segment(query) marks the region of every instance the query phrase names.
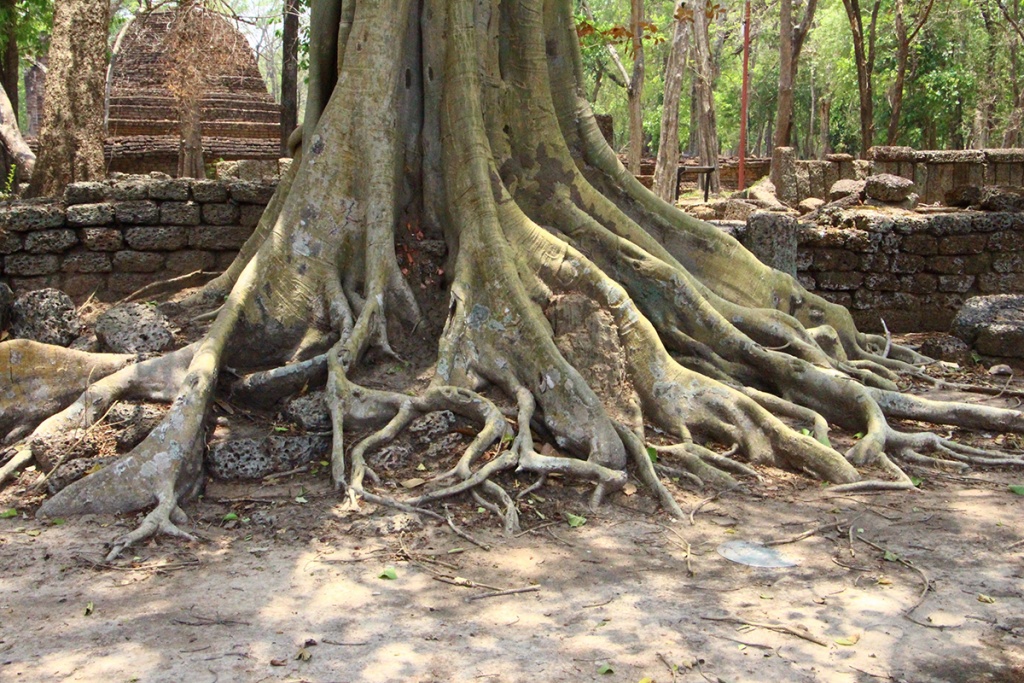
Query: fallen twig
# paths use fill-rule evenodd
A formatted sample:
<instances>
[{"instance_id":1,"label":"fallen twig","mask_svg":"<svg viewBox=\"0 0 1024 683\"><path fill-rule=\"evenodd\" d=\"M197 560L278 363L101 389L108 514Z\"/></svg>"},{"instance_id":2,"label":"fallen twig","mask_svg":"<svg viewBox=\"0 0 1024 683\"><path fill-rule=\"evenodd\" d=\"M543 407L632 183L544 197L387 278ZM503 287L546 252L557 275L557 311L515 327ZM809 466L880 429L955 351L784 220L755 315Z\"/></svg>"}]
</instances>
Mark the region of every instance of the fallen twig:
<instances>
[{"instance_id":1,"label":"fallen twig","mask_svg":"<svg viewBox=\"0 0 1024 683\"><path fill-rule=\"evenodd\" d=\"M703 507L707 504L716 500L720 497L740 487L742 485L738 483L730 487L717 492L713 495L700 501L689 514L689 519L691 526L695 524L695 514Z\"/></svg>"},{"instance_id":2,"label":"fallen twig","mask_svg":"<svg viewBox=\"0 0 1024 683\"><path fill-rule=\"evenodd\" d=\"M783 545L800 541L827 529L834 527L840 527L849 523L847 519L821 525L803 532L794 536L771 540L763 542L762 545L767 546L772 546Z\"/></svg>"},{"instance_id":3,"label":"fallen twig","mask_svg":"<svg viewBox=\"0 0 1024 683\"><path fill-rule=\"evenodd\" d=\"M489 598L525 593L532 592L536 592L540 590L540 586L530 586L522 588L503 590L490 593L472 596L467 599L470 601L474 601Z\"/></svg>"},{"instance_id":4,"label":"fallen twig","mask_svg":"<svg viewBox=\"0 0 1024 683\"><path fill-rule=\"evenodd\" d=\"M702 619L723 622L733 623L771 630L777 632L794 636L825 647L830 647L828 642L811 634L805 627L792 627L780 624L773 624L765 622L758 622L730 617L721 617L701 616Z\"/></svg>"},{"instance_id":5,"label":"fallen twig","mask_svg":"<svg viewBox=\"0 0 1024 683\"><path fill-rule=\"evenodd\" d=\"M361 642L345 642L335 641L325 638L320 640L320 644L326 644L338 646L353 646L351 647L370 645L369 641Z\"/></svg>"},{"instance_id":6,"label":"fallen twig","mask_svg":"<svg viewBox=\"0 0 1024 683\"><path fill-rule=\"evenodd\" d=\"M437 574L431 577L432 579L452 585L461 587L474 588L484 588L493 591L500 592L504 590L500 588L461 577Z\"/></svg>"},{"instance_id":7,"label":"fallen twig","mask_svg":"<svg viewBox=\"0 0 1024 683\"><path fill-rule=\"evenodd\" d=\"M917 600L910 608L905 611L903 616L912 622L924 627L940 629L951 628L948 626L931 624L918 620L913 616L913 612L922 605L926 598L927 594L931 589L931 584L930 580L925 572L911 562L904 559L899 555L857 534L857 539L889 556L894 557L897 562L913 570L919 574L923 581L924 585L920 594Z\"/></svg>"}]
</instances>

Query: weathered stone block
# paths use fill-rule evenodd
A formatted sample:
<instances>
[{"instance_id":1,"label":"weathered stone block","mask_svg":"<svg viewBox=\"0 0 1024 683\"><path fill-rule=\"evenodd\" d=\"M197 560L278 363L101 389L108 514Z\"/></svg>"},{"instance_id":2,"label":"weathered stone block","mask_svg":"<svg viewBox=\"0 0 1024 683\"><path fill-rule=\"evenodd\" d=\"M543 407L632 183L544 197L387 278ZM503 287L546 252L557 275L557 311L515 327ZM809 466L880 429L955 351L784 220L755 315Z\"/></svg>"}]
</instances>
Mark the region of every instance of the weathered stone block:
<instances>
[{"instance_id":1,"label":"weathered stone block","mask_svg":"<svg viewBox=\"0 0 1024 683\"><path fill-rule=\"evenodd\" d=\"M868 252L861 255L859 269L864 272L869 273L888 273L891 269L891 260L889 256L885 254L876 252Z\"/></svg>"},{"instance_id":2,"label":"weathered stone block","mask_svg":"<svg viewBox=\"0 0 1024 683\"><path fill-rule=\"evenodd\" d=\"M852 305L852 297L850 293L846 291L830 291L827 290L816 292L819 296L832 303L848 308Z\"/></svg>"},{"instance_id":3,"label":"weathered stone block","mask_svg":"<svg viewBox=\"0 0 1024 683\"><path fill-rule=\"evenodd\" d=\"M65 211L62 206L51 201L37 201L13 204L7 207L0 207L0 227L15 232L28 232L37 230L63 227L65 223Z\"/></svg>"},{"instance_id":4,"label":"weathered stone block","mask_svg":"<svg viewBox=\"0 0 1024 683\"><path fill-rule=\"evenodd\" d=\"M30 233L25 238L24 247L25 251L36 254L47 253L62 253L78 243L78 238L74 230L68 229L55 229L38 231Z\"/></svg>"},{"instance_id":5,"label":"weathered stone block","mask_svg":"<svg viewBox=\"0 0 1024 683\"><path fill-rule=\"evenodd\" d=\"M126 225L154 225L160 222L160 206L153 200L136 200L130 201L118 202L114 204L114 211L117 222Z\"/></svg>"},{"instance_id":6,"label":"weathered stone block","mask_svg":"<svg viewBox=\"0 0 1024 683\"><path fill-rule=\"evenodd\" d=\"M228 201L228 190L224 183L213 180L194 180L192 183L192 196L195 201L201 203L222 203Z\"/></svg>"},{"instance_id":7,"label":"weathered stone block","mask_svg":"<svg viewBox=\"0 0 1024 683\"><path fill-rule=\"evenodd\" d=\"M125 201L142 200L148 198L148 181L134 180L119 180L113 184L109 191L109 196L111 200Z\"/></svg>"},{"instance_id":8,"label":"weathered stone block","mask_svg":"<svg viewBox=\"0 0 1024 683\"><path fill-rule=\"evenodd\" d=\"M1019 273L1024 272L1024 253L1018 252L1013 252L1009 253L994 254L992 261L992 270L997 273Z\"/></svg>"},{"instance_id":9,"label":"weathered stone block","mask_svg":"<svg viewBox=\"0 0 1024 683\"><path fill-rule=\"evenodd\" d=\"M988 239L987 235L971 234L967 235L959 235L943 237L939 242L939 253L945 255L961 255L978 254L984 251L986 247Z\"/></svg>"},{"instance_id":10,"label":"weathered stone block","mask_svg":"<svg viewBox=\"0 0 1024 683\"><path fill-rule=\"evenodd\" d=\"M261 183L241 180L229 183L229 191L232 199L239 203L250 204L260 204L265 206L271 199L276 189L276 185L267 183Z\"/></svg>"},{"instance_id":11,"label":"weathered stone block","mask_svg":"<svg viewBox=\"0 0 1024 683\"><path fill-rule=\"evenodd\" d=\"M167 255L164 268L170 276L182 275L196 271L209 271L213 269L216 260L214 254L207 251L187 250L174 252Z\"/></svg>"},{"instance_id":12,"label":"weathered stone block","mask_svg":"<svg viewBox=\"0 0 1024 683\"><path fill-rule=\"evenodd\" d=\"M988 240L987 249L994 252L1024 251L1024 232L1012 231L1002 231L991 234Z\"/></svg>"},{"instance_id":13,"label":"weathered stone block","mask_svg":"<svg viewBox=\"0 0 1024 683\"><path fill-rule=\"evenodd\" d=\"M856 290L864 283L864 277L861 273L854 271L826 271L815 274L819 289L824 290Z\"/></svg>"},{"instance_id":14,"label":"weathered stone block","mask_svg":"<svg viewBox=\"0 0 1024 683\"><path fill-rule=\"evenodd\" d=\"M911 307L918 303L918 298L905 292L868 290L863 288L857 290L854 294L852 307L863 310L870 309L898 309Z\"/></svg>"},{"instance_id":15,"label":"weathered stone block","mask_svg":"<svg viewBox=\"0 0 1024 683\"><path fill-rule=\"evenodd\" d=\"M814 268L819 271L851 271L856 269L859 264L859 258L857 254L845 250L837 249L820 249L815 251L814 258Z\"/></svg>"},{"instance_id":16,"label":"weathered stone block","mask_svg":"<svg viewBox=\"0 0 1024 683\"><path fill-rule=\"evenodd\" d=\"M845 197L853 195L862 195L864 191L865 183L866 182L849 178L845 178L835 182L830 188L828 197L830 201L836 201Z\"/></svg>"},{"instance_id":17,"label":"weathered stone block","mask_svg":"<svg viewBox=\"0 0 1024 683\"><path fill-rule=\"evenodd\" d=\"M929 226L929 230L934 234L940 236L946 235L965 234L972 232L972 217L968 214L940 214L932 217Z\"/></svg>"},{"instance_id":18,"label":"weathered stone block","mask_svg":"<svg viewBox=\"0 0 1024 683\"><path fill-rule=\"evenodd\" d=\"M70 273L103 273L110 272L112 268L110 256L106 253L82 251L67 255L64 257L61 269L65 272Z\"/></svg>"},{"instance_id":19,"label":"weathered stone block","mask_svg":"<svg viewBox=\"0 0 1024 683\"><path fill-rule=\"evenodd\" d=\"M64 201L67 206L82 204L100 203L104 201L107 196L108 186L103 183L97 182L79 182L70 184L65 188L64 197Z\"/></svg>"},{"instance_id":20,"label":"weathered stone block","mask_svg":"<svg viewBox=\"0 0 1024 683\"><path fill-rule=\"evenodd\" d=\"M229 203L212 203L202 205L202 221L210 225L237 225L240 212L237 204Z\"/></svg>"},{"instance_id":21,"label":"weathered stone block","mask_svg":"<svg viewBox=\"0 0 1024 683\"><path fill-rule=\"evenodd\" d=\"M0 230L0 255L4 255L14 253L22 250L24 243L23 237L19 234L10 231Z\"/></svg>"},{"instance_id":22,"label":"weathered stone block","mask_svg":"<svg viewBox=\"0 0 1024 683\"><path fill-rule=\"evenodd\" d=\"M1024 292L1024 274L1020 273L1005 274L989 273L983 273L978 276L977 281L978 289L985 294L1000 294L1008 292Z\"/></svg>"},{"instance_id":23,"label":"weathered stone block","mask_svg":"<svg viewBox=\"0 0 1024 683\"><path fill-rule=\"evenodd\" d=\"M938 276L938 288L941 292L964 293L968 292L975 283L976 275L942 275Z\"/></svg>"},{"instance_id":24,"label":"weathered stone block","mask_svg":"<svg viewBox=\"0 0 1024 683\"><path fill-rule=\"evenodd\" d=\"M201 225L190 229L188 236L189 246L199 249L210 250L238 250L245 242L252 233L252 229L239 226L213 226Z\"/></svg>"},{"instance_id":25,"label":"weathered stone block","mask_svg":"<svg viewBox=\"0 0 1024 683\"><path fill-rule=\"evenodd\" d=\"M868 273L864 279L864 284L868 289L878 291L896 291L900 289L901 285L898 277L890 273Z\"/></svg>"},{"instance_id":26,"label":"weathered stone block","mask_svg":"<svg viewBox=\"0 0 1024 683\"><path fill-rule=\"evenodd\" d=\"M153 282L153 275L146 273L112 273L107 280L107 288L112 295L119 296L124 296L130 294Z\"/></svg>"},{"instance_id":27,"label":"weathered stone block","mask_svg":"<svg viewBox=\"0 0 1024 683\"><path fill-rule=\"evenodd\" d=\"M172 251L180 249L186 246L188 242L187 231L186 227L170 226L155 226L151 227L135 227L127 229L124 234L126 243L133 249L145 251Z\"/></svg>"},{"instance_id":28,"label":"weathered stone block","mask_svg":"<svg viewBox=\"0 0 1024 683\"><path fill-rule=\"evenodd\" d=\"M240 216L239 221L240 225L247 227L255 227L259 222L265 210L265 206L254 204L244 204L240 206Z\"/></svg>"},{"instance_id":29,"label":"weathered stone block","mask_svg":"<svg viewBox=\"0 0 1024 683\"><path fill-rule=\"evenodd\" d=\"M868 197L890 203L901 202L909 197L915 190L913 181L891 173L882 173L869 176L865 182L864 192Z\"/></svg>"},{"instance_id":30,"label":"weathered stone block","mask_svg":"<svg viewBox=\"0 0 1024 683\"><path fill-rule=\"evenodd\" d=\"M61 276L57 274L34 277L10 277L8 281L10 286L15 293L20 293L49 288L59 288L61 284Z\"/></svg>"},{"instance_id":31,"label":"weathered stone block","mask_svg":"<svg viewBox=\"0 0 1024 683\"><path fill-rule=\"evenodd\" d=\"M901 289L912 294L929 294L937 291L938 285L937 276L931 274L921 273L908 276L901 277Z\"/></svg>"},{"instance_id":32,"label":"weathered stone block","mask_svg":"<svg viewBox=\"0 0 1024 683\"><path fill-rule=\"evenodd\" d=\"M121 249L123 245L123 235L121 231L113 228L85 228L80 231L80 239L83 244L88 250L109 252Z\"/></svg>"},{"instance_id":33,"label":"weathered stone block","mask_svg":"<svg viewBox=\"0 0 1024 683\"><path fill-rule=\"evenodd\" d=\"M192 202L165 201L160 208L160 222L169 225L198 225L201 221L200 205Z\"/></svg>"},{"instance_id":34,"label":"weathered stone block","mask_svg":"<svg viewBox=\"0 0 1024 683\"><path fill-rule=\"evenodd\" d=\"M909 274L913 274L922 271L925 267L925 259L921 256L913 254L897 254L893 260L892 265L892 270L894 273Z\"/></svg>"},{"instance_id":35,"label":"weathered stone block","mask_svg":"<svg viewBox=\"0 0 1024 683\"><path fill-rule=\"evenodd\" d=\"M156 252L145 252L126 250L117 252L113 256L113 267L115 271L131 273L149 273L158 271L163 267L166 255Z\"/></svg>"},{"instance_id":36,"label":"weathered stone block","mask_svg":"<svg viewBox=\"0 0 1024 683\"><path fill-rule=\"evenodd\" d=\"M190 199L190 194L189 181L185 179L166 179L151 181L148 185L148 195L149 199L184 202Z\"/></svg>"},{"instance_id":37,"label":"weathered stone block","mask_svg":"<svg viewBox=\"0 0 1024 683\"><path fill-rule=\"evenodd\" d=\"M104 290L106 286L106 279L104 275L91 274L79 274L69 275L62 280L61 289L67 294L74 299L79 300L86 298L94 293Z\"/></svg>"},{"instance_id":38,"label":"weathered stone block","mask_svg":"<svg viewBox=\"0 0 1024 683\"><path fill-rule=\"evenodd\" d=\"M66 212L68 225L76 227L95 226L102 226L112 224L114 217L114 213L112 205L107 203L100 203L98 204L83 204L68 207Z\"/></svg>"},{"instance_id":39,"label":"weathered stone block","mask_svg":"<svg viewBox=\"0 0 1024 683\"><path fill-rule=\"evenodd\" d=\"M938 253L938 241L934 236L928 235L917 234L913 235L909 235L902 240L902 250L910 254L927 255L932 255Z\"/></svg>"},{"instance_id":40,"label":"weathered stone block","mask_svg":"<svg viewBox=\"0 0 1024 683\"><path fill-rule=\"evenodd\" d=\"M239 252L236 250L230 250L228 251L221 251L215 253L216 258L213 270L218 272L227 270L231 265Z\"/></svg>"},{"instance_id":41,"label":"weathered stone block","mask_svg":"<svg viewBox=\"0 0 1024 683\"><path fill-rule=\"evenodd\" d=\"M58 272L60 267L60 259L57 255L49 254L32 254L18 253L4 257L4 274L10 277L28 277L50 275Z\"/></svg>"},{"instance_id":42,"label":"weathered stone block","mask_svg":"<svg viewBox=\"0 0 1024 683\"><path fill-rule=\"evenodd\" d=\"M915 149L911 147L901 146L873 146L868 151L867 157L871 160L882 162L913 162L917 157L917 153Z\"/></svg>"}]
</instances>

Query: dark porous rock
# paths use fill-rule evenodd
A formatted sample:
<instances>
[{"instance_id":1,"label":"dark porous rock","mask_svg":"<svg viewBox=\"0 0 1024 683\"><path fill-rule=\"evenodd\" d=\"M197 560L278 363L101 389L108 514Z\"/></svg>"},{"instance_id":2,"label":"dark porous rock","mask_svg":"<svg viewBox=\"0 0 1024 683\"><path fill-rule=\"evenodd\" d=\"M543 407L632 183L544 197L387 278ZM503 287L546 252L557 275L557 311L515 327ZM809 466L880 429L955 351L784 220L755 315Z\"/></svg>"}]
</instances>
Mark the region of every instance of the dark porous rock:
<instances>
[{"instance_id":1,"label":"dark porous rock","mask_svg":"<svg viewBox=\"0 0 1024 683\"><path fill-rule=\"evenodd\" d=\"M805 215L817 210L825 204L824 200L814 197L809 197L798 203L797 210L801 215Z\"/></svg>"},{"instance_id":2,"label":"dark porous rock","mask_svg":"<svg viewBox=\"0 0 1024 683\"><path fill-rule=\"evenodd\" d=\"M284 417L298 425L307 432L329 432L332 428L332 422L324 391L316 391L290 400L284 410Z\"/></svg>"},{"instance_id":3,"label":"dark porous rock","mask_svg":"<svg viewBox=\"0 0 1024 683\"><path fill-rule=\"evenodd\" d=\"M159 423L167 412L167 406L153 403L141 403L119 402L108 412L105 421L116 433L116 446L118 451L122 453L129 451L141 442Z\"/></svg>"},{"instance_id":4,"label":"dark porous rock","mask_svg":"<svg viewBox=\"0 0 1024 683\"><path fill-rule=\"evenodd\" d=\"M842 179L835 182L831 187L829 193L829 200L833 202L849 196L856 196L859 198L865 191L866 181L850 179Z\"/></svg>"},{"instance_id":5,"label":"dark porous rock","mask_svg":"<svg viewBox=\"0 0 1024 683\"><path fill-rule=\"evenodd\" d=\"M231 182L229 187L231 198L240 203L255 204L261 204L263 205L268 204L276 189L276 185L269 183L256 182L241 180Z\"/></svg>"},{"instance_id":6,"label":"dark porous rock","mask_svg":"<svg viewBox=\"0 0 1024 683\"><path fill-rule=\"evenodd\" d=\"M12 254L21 250L24 245L24 240L22 236L16 233L0 228L0 255Z\"/></svg>"},{"instance_id":7,"label":"dark porous rock","mask_svg":"<svg viewBox=\"0 0 1024 683\"><path fill-rule=\"evenodd\" d=\"M166 178L153 180L147 186L149 198L157 200L186 202L190 197L190 184L188 180L182 179L174 179Z\"/></svg>"},{"instance_id":8,"label":"dark porous rock","mask_svg":"<svg viewBox=\"0 0 1024 683\"><path fill-rule=\"evenodd\" d=\"M184 248L188 241L186 228L177 226L154 226L150 227L135 227L127 229L124 234L124 239L132 249L145 251L173 251Z\"/></svg>"},{"instance_id":9,"label":"dark porous rock","mask_svg":"<svg viewBox=\"0 0 1024 683\"><path fill-rule=\"evenodd\" d=\"M6 207L0 207L0 227L15 232L29 232L37 230L63 227L65 223L65 210L62 205L51 200L30 200L13 204Z\"/></svg>"},{"instance_id":10,"label":"dark porous rock","mask_svg":"<svg viewBox=\"0 0 1024 683\"><path fill-rule=\"evenodd\" d=\"M987 186L965 185L956 187L945 194L944 200L947 205L956 207L965 208L969 207L986 211L1018 213L1024 210L1024 188L1007 186Z\"/></svg>"},{"instance_id":11,"label":"dark porous rock","mask_svg":"<svg viewBox=\"0 0 1024 683\"><path fill-rule=\"evenodd\" d=\"M82 204L86 204L103 202L106 197L108 186L103 183L97 182L80 182L68 184L65 189L64 196L64 200L67 206Z\"/></svg>"},{"instance_id":12,"label":"dark porous rock","mask_svg":"<svg viewBox=\"0 0 1024 683\"><path fill-rule=\"evenodd\" d=\"M50 275L60 271L60 257L52 254L38 254L17 253L5 256L3 270L4 274L10 277L32 277Z\"/></svg>"},{"instance_id":13,"label":"dark porous rock","mask_svg":"<svg viewBox=\"0 0 1024 683\"><path fill-rule=\"evenodd\" d=\"M201 203L219 203L226 202L228 197L228 193L224 183L213 180L194 180L192 183L192 194L194 201Z\"/></svg>"},{"instance_id":14,"label":"dark porous rock","mask_svg":"<svg viewBox=\"0 0 1024 683\"><path fill-rule=\"evenodd\" d=\"M110 309L97 318L95 329L97 337L104 347L118 353L136 353L159 352L166 350L173 344L174 339L170 324L165 316L154 306L136 303L127 303Z\"/></svg>"},{"instance_id":15,"label":"dark porous rock","mask_svg":"<svg viewBox=\"0 0 1024 683\"><path fill-rule=\"evenodd\" d=\"M740 242L764 263L780 271L796 276L796 265L799 225L794 217L773 212L758 211L752 214L748 219Z\"/></svg>"},{"instance_id":16,"label":"dark porous rock","mask_svg":"<svg viewBox=\"0 0 1024 683\"><path fill-rule=\"evenodd\" d=\"M413 421L409 427L409 432L417 436L420 444L428 445L441 436L448 433L454 426L456 422L456 417L453 412L447 410L429 413Z\"/></svg>"},{"instance_id":17,"label":"dark porous rock","mask_svg":"<svg viewBox=\"0 0 1024 683\"><path fill-rule=\"evenodd\" d=\"M11 337L34 340L38 342L67 347L80 333L81 323L73 302L67 294L57 289L48 288L23 293L15 299L11 308Z\"/></svg>"},{"instance_id":18,"label":"dark porous rock","mask_svg":"<svg viewBox=\"0 0 1024 683\"><path fill-rule=\"evenodd\" d=\"M879 207L885 207L902 209L908 211L912 211L919 205L919 195L916 193L911 193L908 197L900 201L885 201L869 197L864 201L865 205Z\"/></svg>"},{"instance_id":19,"label":"dark porous rock","mask_svg":"<svg viewBox=\"0 0 1024 683\"><path fill-rule=\"evenodd\" d=\"M126 178L117 180L112 186L109 191L109 198L113 200L125 201L136 200L145 200L148 196L148 180Z\"/></svg>"},{"instance_id":20,"label":"dark porous rock","mask_svg":"<svg viewBox=\"0 0 1024 683\"><path fill-rule=\"evenodd\" d=\"M114 214L113 205L106 203L97 203L95 204L85 204L70 206L67 209L67 224L74 227L101 226L111 224L114 218Z\"/></svg>"},{"instance_id":21,"label":"dark porous rock","mask_svg":"<svg viewBox=\"0 0 1024 683\"><path fill-rule=\"evenodd\" d=\"M113 228L86 228L81 231L81 240L83 245L88 249L92 251L103 251L108 252L120 250L123 246L123 235L121 231Z\"/></svg>"},{"instance_id":22,"label":"dark porous rock","mask_svg":"<svg viewBox=\"0 0 1024 683\"><path fill-rule=\"evenodd\" d=\"M230 225L237 224L240 216L238 205L230 203L211 203L202 205L201 213L202 217L202 221L211 225Z\"/></svg>"},{"instance_id":23,"label":"dark porous rock","mask_svg":"<svg viewBox=\"0 0 1024 683\"><path fill-rule=\"evenodd\" d=\"M1024 295L1014 294L1002 294L969 298L958 312L952 324L951 332L982 354L996 357L1019 358L1024 357Z\"/></svg>"},{"instance_id":24,"label":"dark porous rock","mask_svg":"<svg viewBox=\"0 0 1024 683\"><path fill-rule=\"evenodd\" d=\"M112 268L111 260L108 254L100 252L90 252L84 251L67 255L64 259L62 266L62 271L70 273L101 273L110 272Z\"/></svg>"},{"instance_id":25,"label":"dark porous rock","mask_svg":"<svg viewBox=\"0 0 1024 683\"><path fill-rule=\"evenodd\" d=\"M36 231L28 234L25 239L24 250L30 253L63 253L79 242L75 230L65 229L52 229Z\"/></svg>"},{"instance_id":26,"label":"dark porous rock","mask_svg":"<svg viewBox=\"0 0 1024 683\"><path fill-rule=\"evenodd\" d=\"M960 338L952 335L942 334L929 337L923 341L919 350L924 355L934 359L961 364L966 364L970 358L970 347Z\"/></svg>"},{"instance_id":27,"label":"dark porous rock","mask_svg":"<svg viewBox=\"0 0 1024 683\"><path fill-rule=\"evenodd\" d=\"M189 229L188 238L189 246L194 248L214 251L227 250L237 250L241 248L252 234L252 229L247 227L231 225L200 225Z\"/></svg>"},{"instance_id":28,"label":"dark porous rock","mask_svg":"<svg viewBox=\"0 0 1024 683\"><path fill-rule=\"evenodd\" d=\"M110 456L106 457L81 457L66 461L58 467L46 481L48 492L52 495L57 493L76 481L98 470L115 461L117 457Z\"/></svg>"},{"instance_id":29,"label":"dark porous rock","mask_svg":"<svg viewBox=\"0 0 1024 683\"><path fill-rule=\"evenodd\" d=\"M122 273L152 273L161 269L165 261L165 254L157 252L148 252L126 250L117 252L113 256L113 269Z\"/></svg>"},{"instance_id":30,"label":"dark porous rock","mask_svg":"<svg viewBox=\"0 0 1024 683\"><path fill-rule=\"evenodd\" d=\"M211 474L219 479L258 479L274 473L288 471L304 464L325 458L330 453L331 435L311 434L294 436L273 434L261 437L224 440L210 443L205 462Z\"/></svg>"},{"instance_id":31,"label":"dark porous rock","mask_svg":"<svg viewBox=\"0 0 1024 683\"><path fill-rule=\"evenodd\" d=\"M864 191L867 197L881 201L893 203L900 202L908 198L913 192L915 187L913 181L893 174L883 173L870 176L865 181Z\"/></svg>"},{"instance_id":32,"label":"dark porous rock","mask_svg":"<svg viewBox=\"0 0 1024 683\"><path fill-rule=\"evenodd\" d=\"M11 312L11 308L14 301L14 295L11 289L6 283L0 282L0 333L6 330L10 321Z\"/></svg>"},{"instance_id":33,"label":"dark porous rock","mask_svg":"<svg viewBox=\"0 0 1024 683\"><path fill-rule=\"evenodd\" d=\"M165 201L160 208L160 222L169 225L198 225L201 221L201 214L200 205L194 202Z\"/></svg>"},{"instance_id":34,"label":"dark porous rock","mask_svg":"<svg viewBox=\"0 0 1024 683\"><path fill-rule=\"evenodd\" d=\"M119 223L129 225L154 225L159 223L160 213L160 207L156 202L149 200L120 201L113 205L115 217Z\"/></svg>"}]
</instances>

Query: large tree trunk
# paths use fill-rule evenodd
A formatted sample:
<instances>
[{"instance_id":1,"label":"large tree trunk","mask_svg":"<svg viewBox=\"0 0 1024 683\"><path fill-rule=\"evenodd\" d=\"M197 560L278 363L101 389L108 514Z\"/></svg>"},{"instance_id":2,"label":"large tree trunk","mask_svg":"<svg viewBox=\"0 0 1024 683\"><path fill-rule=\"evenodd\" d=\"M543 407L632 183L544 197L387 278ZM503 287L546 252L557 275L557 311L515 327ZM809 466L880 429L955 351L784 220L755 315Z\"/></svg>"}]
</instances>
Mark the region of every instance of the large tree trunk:
<instances>
[{"instance_id":1,"label":"large tree trunk","mask_svg":"<svg viewBox=\"0 0 1024 683\"><path fill-rule=\"evenodd\" d=\"M696 112L696 131L697 153L703 166L718 167L719 150L713 88L714 77L709 38L709 30L711 6L707 0L699 0L694 13L693 25L694 39L694 100ZM710 191L716 194L720 191L720 173L715 169L710 178Z\"/></svg>"},{"instance_id":2,"label":"large tree trunk","mask_svg":"<svg viewBox=\"0 0 1024 683\"><path fill-rule=\"evenodd\" d=\"M22 136L10 101L4 88L0 85L0 140L7 154L17 166L16 182L28 182L31 178L34 169L36 158ZM6 182L6 174L0 183Z\"/></svg>"},{"instance_id":3,"label":"large tree trunk","mask_svg":"<svg viewBox=\"0 0 1024 683\"><path fill-rule=\"evenodd\" d=\"M681 0L676 6L677 17L673 23L673 32L669 53L665 67L663 104L658 151L653 182L654 192L665 201L674 202L678 192L678 176L680 141L679 134L679 106L684 78L686 59L690 49L689 40L689 24L677 16L686 4Z\"/></svg>"},{"instance_id":4,"label":"large tree trunk","mask_svg":"<svg viewBox=\"0 0 1024 683\"><path fill-rule=\"evenodd\" d=\"M180 507L201 480L206 422L222 367L241 377L230 388L233 402L264 404L325 385L333 429L331 475L351 507L362 501L418 509L451 496L468 495L516 529L519 512L508 488L537 488L552 474L592 484L591 506L625 486L631 469L670 514L684 516L662 475L723 487L758 474L746 463L787 467L853 488L914 488L892 458L919 463L934 457L991 464L1024 464L1019 455L993 455L926 433L905 433L888 425L887 416L1024 432L1024 412L923 401L896 393L896 372L918 375L926 359L881 337L858 333L848 312L804 290L794 278L765 266L720 229L687 216L642 187L606 143L581 92L582 70L569 0L320 0L311 9L323 32L311 45L311 110L297 158L237 261L201 293L176 305L206 302L216 306L216 317L202 341L168 355L123 367L132 357L80 353L17 340L0 349L0 375L9 379L0 399L0 438L14 443L12 461L25 462L48 437L75 438L122 396L174 398L166 417L129 455L62 490L39 509L44 517L153 508L137 530L117 540L111 555L156 533L185 535ZM368 468L375 450L403 432L419 415L449 409L479 428L465 452L434 464L448 473L398 502ZM435 343L437 351L408 377L431 376L430 386L407 394L357 384L366 360L399 353L414 360ZM15 438L56 400L86 385L79 399L42 423L26 442ZM845 457L828 444L829 423L862 435ZM861 481L855 465L873 465L887 480ZM648 429L660 436L658 470L648 452ZM735 444L725 456L700 444ZM422 241L444 239L448 256ZM448 289L442 293L435 278L443 272Z\"/></svg>"},{"instance_id":5,"label":"large tree trunk","mask_svg":"<svg viewBox=\"0 0 1024 683\"><path fill-rule=\"evenodd\" d=\"M12 108L17 119L19 108L19 52L17 40L17 27L16 0L0 0L0 19L4 19L3 34L0 38L0 85L7 94Z\"/></svg>"},{"instance_id":6,"label":"large tree trunk","mask_svg":"<svg viewBox=\"0 0 1024 683\"><path fill-rule=\"evenodd\" d=\"M795 75L795 66L793 52L792 0L780 0L780 34L778 95L774 147L789 147L791 140L793 109L793 86Z\"/></svg>"},{"instance_id":7,"label":"large tree trunk","mask_svg":"<svg viewBox=\"0 0 1024 683\"><path fill-rule=\"evenodd\" d=\"M894 7L894 22L897 41L896 58L896 75L890 92L891 110L887 134L887 145L895 145L899 135L899 125L902 109L904 87L908 65L910 46L928 19L934 0L924 0L923 5L917 19L913 22L913 27L908 29L904 0L896 0ZM986 18L986 25L990 24ZM990 58L991 54L991 41L990 43ZM993 64L991 58L988 63Z\"/></svg>"},{"instance_id":8,"label":"large tree trunk","mask_svg":"<svg viewBox=\"0 0 1024 683\"><path fill-rule=\"evenodd\" d=\"M52 37L49 50L42 125L39 136L39 153L28 194L35 197L60 195L68 183L104 178L105 174L103 147L105 133L103 120L109 15L109 0L62 0L55 4Z\"/></svg>"},{"instance_id":9,"label":"large tree trunk","mask_svg":"<svg viewBox=\"0 0 1024 683\"><path fill-rule=\"evenodd\" d=\"M298 124L298 73L299 19L299 0L285 0L284 7L282 57L281 98L281 156L289 156L288 140Z\"/></svg>"}]
</instances>

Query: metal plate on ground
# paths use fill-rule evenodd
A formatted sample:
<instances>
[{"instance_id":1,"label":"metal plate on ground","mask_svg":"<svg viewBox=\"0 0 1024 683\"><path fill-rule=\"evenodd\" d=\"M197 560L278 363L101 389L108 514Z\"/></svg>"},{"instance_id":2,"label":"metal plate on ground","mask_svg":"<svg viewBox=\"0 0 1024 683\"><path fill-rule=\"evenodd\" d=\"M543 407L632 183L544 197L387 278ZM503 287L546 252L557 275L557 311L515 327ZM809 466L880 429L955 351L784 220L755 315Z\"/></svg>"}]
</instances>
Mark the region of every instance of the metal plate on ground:
<instances>
[{"instance_id":1,"label":"metal plate on ground","mask_svg":"<svg viewBox=\"0 0 1024 683\"><path fill-rule=\"evenodd\" d=\"M716 550L723 557L731 561L748 566L766 568L783 568L797 566L796 562L784 556L776 549L754 542L742 540L727 541L719 545Z\"/></svg>"}]
</instances>

